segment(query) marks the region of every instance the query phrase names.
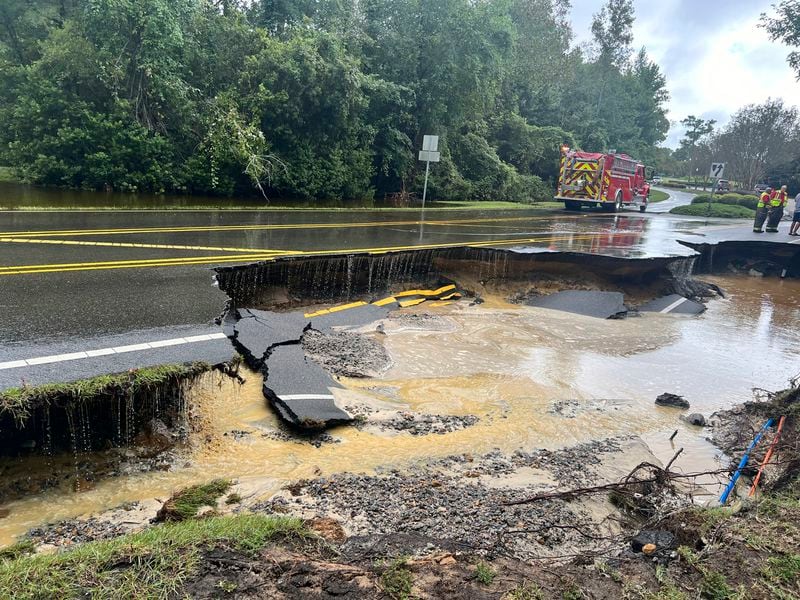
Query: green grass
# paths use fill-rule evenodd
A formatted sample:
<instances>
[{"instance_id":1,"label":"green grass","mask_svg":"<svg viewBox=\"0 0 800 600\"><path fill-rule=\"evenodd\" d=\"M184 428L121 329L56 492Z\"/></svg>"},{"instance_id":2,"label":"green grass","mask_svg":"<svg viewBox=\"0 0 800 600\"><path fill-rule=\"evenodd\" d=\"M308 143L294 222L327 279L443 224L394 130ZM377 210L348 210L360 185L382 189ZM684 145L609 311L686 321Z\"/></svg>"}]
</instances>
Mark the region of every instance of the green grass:
<instances>
[{"instance_id":1,"label":"green grass","mask_svg":"<svg viewBox=\"0 0 800 600\"><path fill-rule=\"evenodd\" d=\"M31 410L41 404L48 404L56 401L63 402L89 402L110 396L114 396L123 390L130 393L135 393L143 389L150 389L170 382L191 378L211 370L212 366L206 363L199 362L188 365L166 365L144 368L121 374L106 375L64 384L50 384L41 386L13 388L0 393L0 415L10 414L18 424L22 424L29 418Z\"/></svg>"},{"instance_id":2,"label":"green grass","mask_svg":"<svg viewBox=\"0 0 800 600\"><path fill-rule=\"evenodd\" d=\"M671 214L719 218L733 218L752 219L755 215L755 211L745 207L713 203L709 206L708 204L695 204L676 207L670 210Z\"/></svg>"},{"instance_id":3,"label":"green grass","mask_svg":"<svg viewBox=\"0 0 800 600\"><path fill-rule=\"evenodd\" d=\"M95 598L124 599L133 598L164 599L178 596L183 584L197 569L201 561L203 548L213 545L225 545L254 555L270 541L284 536L305 537L309 535L299 519L280 516L252 515L251 514L194 520L153 527L142 532L104 541L85 544L59 554L25 556L0 562L0 597L21 600L52 598Z\"/></svg>"},{"instance_id":4,"label":"green grass","mask_svg":"<svg viewBox=\"0 0 800 600\"><path fill-rule=\"evenodd\" d=\"M31 540L21 540L20 541L10 546L0 549L0 562L11 559L15 559L25 555L32 554L35 550L35 546Z\"/></svg>"},{"instance_id":5,"label":"green grass","mask_svg":"<svg viewBox=\"0 0 800 600\"><path fill-rule=\"evenodd\" d=\"M538 585L531 583L532 584L523 583L505 594L502 598L502 600L544 600L544 595L541 589Z\"/></svg>"},{"instance_id":6,"label":"green grass","mask_svg":"<svg viewBox=\"0 0 800 600\"><path fill-rule=\"evenodd\" d=\"M476 565L475 578L478 582L484 585L490 585L494 580L498 573L488 564L482 561Z\"/></svg>"},{"instance_id":7,"label":"green grass","mask_svg":"<svg viewBox=\"0 0 800 600\"><path fill-rule=\"evenodd\" d=\"M671 196L667 193L659 190L651 190L648 197L649 199L649 203L656 203L661 202L668 199Z\"/></svg>"},{"instance_id":8,"label":"green grass","mask_svg":"<svg viewBox=\"0 0 800 600\"><path fill-rule=\"evenodd\" d=\"M195 516L200 508L206 506L215 507L219 498L230 489L232 484L230 480L222 479L215 479L208 483L191 486L181 490L173 495L166 503L158 515L158 520L175 521L181 521L190 519Z\"/></svg>"},{"instance_id":9,"label":"green grass","mask_svg":"<svg viewBox=\"0 0 800 600\"><path fill-rule=\"evenodd\" d=\"M386 594L394 600L410 600L413 588L413 576L408 568L408 561L404 556L393 561L383 573L381 576L381 586Z\"/></svg>"},{"instance_id":10,"label":"green grass","mask_svg":"<svg viewBox=\"0 0 800 600\"><path fill-rule=\"evenodd\" d=\"M765 575L773 582L794 585L800 582L800 555L796 554L786 555L787 556L771 557L768 560L768 565L765 571Z\"/></svg>"}]
</instances>

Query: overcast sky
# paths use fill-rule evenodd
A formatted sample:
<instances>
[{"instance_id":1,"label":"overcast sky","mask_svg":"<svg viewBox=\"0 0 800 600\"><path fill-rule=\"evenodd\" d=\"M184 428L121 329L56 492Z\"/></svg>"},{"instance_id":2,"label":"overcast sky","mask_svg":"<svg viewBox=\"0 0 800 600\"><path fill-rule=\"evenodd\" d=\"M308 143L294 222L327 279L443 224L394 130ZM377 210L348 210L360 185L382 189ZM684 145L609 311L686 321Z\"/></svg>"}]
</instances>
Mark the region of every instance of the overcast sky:
<instances>
[{"instance_id":1,"label":"overcast sky","mask_svg":"<svg viewBox=\"0 0 800 600\"><path fill-rule=\"evenodd\" d=\"M782 97L787 104L800 105L800 86L786 61L790 49L782 44L769 41L766 31L757 26L762 12L770 12L774 0L634 0L636 19L634 27L635 49L645 45L651 58L660 65L666 76L670 96L668 117L673 125L665 145L676 147L683 132L678 121L690 114L714 119L724 124L733 112L745 104L760 103L771 97ZM606 0L573 0L572 19L577 43L590 40L589 30L592 16Z\"/></svg>"}]
</instances>

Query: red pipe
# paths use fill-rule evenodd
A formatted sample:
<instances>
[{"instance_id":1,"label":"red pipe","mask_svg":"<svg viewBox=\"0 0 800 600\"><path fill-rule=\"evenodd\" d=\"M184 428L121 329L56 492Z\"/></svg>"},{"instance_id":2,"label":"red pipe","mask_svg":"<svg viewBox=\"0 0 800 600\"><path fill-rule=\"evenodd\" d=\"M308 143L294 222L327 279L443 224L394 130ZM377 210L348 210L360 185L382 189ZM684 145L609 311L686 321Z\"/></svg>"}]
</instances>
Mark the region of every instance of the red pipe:
<instances>
[{"instance_id":1,"label":"red pipe","mask_svg":"<svg viewBox=\"0 0 800 600\"><path fill-rule=\"evenodd\" d=\"M760 481L764 469L770 460L781 434L785 419L783 415L780 419L775 436L764 458L761 463L760 467L751 487L748 496L752 498Z\"/></svg>"}]
</instances>

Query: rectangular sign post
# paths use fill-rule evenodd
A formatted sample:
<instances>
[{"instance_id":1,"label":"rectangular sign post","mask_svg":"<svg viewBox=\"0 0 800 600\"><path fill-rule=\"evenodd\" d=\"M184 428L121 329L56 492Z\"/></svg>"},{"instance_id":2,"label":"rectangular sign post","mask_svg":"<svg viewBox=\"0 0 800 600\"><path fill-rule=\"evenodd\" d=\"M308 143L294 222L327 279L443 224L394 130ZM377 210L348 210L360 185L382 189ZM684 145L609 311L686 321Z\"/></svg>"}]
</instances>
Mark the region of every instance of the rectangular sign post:
<instances>
[{"instance_id":1,"label":"rectangular sign post","mask_svg":"<svg viewBox=\"0 0 800 600\"><path fill-rule=\"evenodd\" d=\"M712 163L709 176L712 180L712 188L711 193L709 197L708 208L709 214L710 216L711 206L715 192L717 188L719 180L723 177L725 169L726 163Z\"/></svg>"},{"instance_id":2,"label":"rectangular sign post","mask_svg":"<svg viewBox=\"0 0 800 600\"><path fill-rule=\"evenodd\" d=\"M422 203L422 208L424 212L426 199L430 164L431 162L438 163L440 160L440 154L438 151L439 136L425 135L423 138L423 147L419 154L419 160L426 162L426 170Z\"/></svg>"}]
</instances>

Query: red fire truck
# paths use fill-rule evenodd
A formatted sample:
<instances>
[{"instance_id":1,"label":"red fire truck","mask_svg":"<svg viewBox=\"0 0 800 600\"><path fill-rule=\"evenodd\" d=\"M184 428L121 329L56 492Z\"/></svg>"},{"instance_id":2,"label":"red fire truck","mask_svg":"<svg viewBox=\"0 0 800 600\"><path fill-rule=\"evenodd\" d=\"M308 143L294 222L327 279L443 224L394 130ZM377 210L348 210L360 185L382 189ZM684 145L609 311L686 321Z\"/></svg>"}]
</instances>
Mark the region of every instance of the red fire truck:
<instances>
[{"instance_id":1,"label":"red fire truck","mask_svg":"<svg viewBox=\"0 0 800 600\"><path fill-rule=\"evenodd\" d=\"M613 152L605 154L585 152L562 146L560 172L556 200L563 201L567 210L579 210L584 206L599 206L605 211L616 212L626 207L638 207L641 212L646 212L650 187L645 178L645 166L627 155Z\"/></svg>"}]
</instances>

